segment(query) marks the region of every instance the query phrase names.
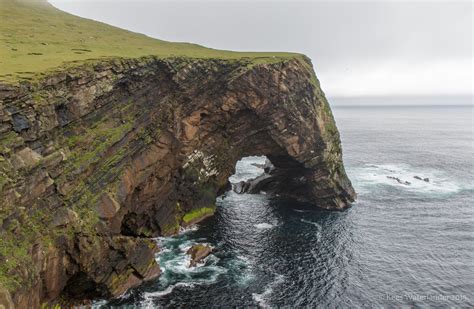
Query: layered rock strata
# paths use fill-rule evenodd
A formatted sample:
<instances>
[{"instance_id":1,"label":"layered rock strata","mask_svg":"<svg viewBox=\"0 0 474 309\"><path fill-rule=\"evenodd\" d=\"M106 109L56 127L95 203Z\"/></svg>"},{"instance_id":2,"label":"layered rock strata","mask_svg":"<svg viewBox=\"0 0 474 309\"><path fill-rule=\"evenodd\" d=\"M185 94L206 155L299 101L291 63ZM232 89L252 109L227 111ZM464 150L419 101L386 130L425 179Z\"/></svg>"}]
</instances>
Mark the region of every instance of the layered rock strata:
<instances>
[{"instance_id":1,"label":"layered rock strata","mask_svg":"<svg viewBox=\"0 0 474 309\"><path fill-rule=\"evenodd\" d=\"M292 196L326 209L345 209L356 196L344 170L339 136L331 111L307 58L298 56L287 60L253 63L246 59L232 60L173 58L112 59L86 64L46 76L36 83L23 82L19 85L0 84L0 237L3 241L0 253L0 285L8 290L14 303L20 308L62 301L71 302L98 297L115 297L146 280L154 278L161 273L153 255L158 251L152 237L177 233L180 227L193 224L215 212L215 197L229 188L228 177L234 173L236 161L245 156L264 155L268 157L279 176L291 190L281 190L281 194Z\"/></svg>"}]
</instances>

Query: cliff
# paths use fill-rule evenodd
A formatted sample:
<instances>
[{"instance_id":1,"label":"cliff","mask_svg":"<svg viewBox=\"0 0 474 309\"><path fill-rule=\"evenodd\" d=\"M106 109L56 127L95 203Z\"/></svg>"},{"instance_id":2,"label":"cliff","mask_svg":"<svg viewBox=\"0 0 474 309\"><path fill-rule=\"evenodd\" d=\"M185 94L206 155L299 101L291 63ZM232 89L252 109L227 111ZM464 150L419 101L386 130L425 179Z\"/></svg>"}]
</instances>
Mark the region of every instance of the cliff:
<instances>
[{"instance_id":1,"label":"cliff","mask_svg":"<svg viewBox=\"0 0 474 309\"><path fill-rule=\"evenodd\" d=\"M294 197L327 209L344 209L354 199L355 193L344 171L339 135L330 109L308 58L297 54L265 54L221 52L194 46L192 52L182 51L179 44L173 47L181 51L176 55L161 54L163 41L157 41L159 51L145 55L110 55L106 58L63 63L51 63L25 75L9 67L0 72L5 77L0 84L0 271L0 302L9 302L8 297L19 307L37 307L45 303L80 301L96 297L114 297L161 274L153 256L159 249L151 238L176 233L180 227L195 223L215 212L215 197L229 188L228 177L233 174L237 160L248 155L266 155L274 166L279 194ZM47 5L2 0L12 15L20 8L37 10L43 14L64 14ZM93 22L95 31L105 25ZM55 58L49 52L39 56Z\"/></svg>"}]
</instances>

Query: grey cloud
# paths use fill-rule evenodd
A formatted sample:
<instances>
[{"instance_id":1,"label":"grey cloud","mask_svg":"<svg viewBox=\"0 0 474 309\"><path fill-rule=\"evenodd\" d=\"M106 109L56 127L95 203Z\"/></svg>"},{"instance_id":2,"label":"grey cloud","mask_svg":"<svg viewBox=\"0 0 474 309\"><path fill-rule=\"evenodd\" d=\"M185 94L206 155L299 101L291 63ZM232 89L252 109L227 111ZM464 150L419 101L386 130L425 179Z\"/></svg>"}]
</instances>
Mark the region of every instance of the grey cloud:
<instances>
[{"instance_id":1,"label":"grey cloud","mask_svg":"<svg viewBox=\"0 0 474 309\"><path fill-rule=\"evenodd\" d=\"M411 74L420 74L421 94L442 93L440 81L432 80L424 73L432 61L434 66L443 67L448 75L452 72L459 79L453 87L444 83L445 93L473 93L468 79L472 79L472 72L467 72L466 64L472 63L472 3L468 1L435 2L375 1L358 2L354 1L303 1L163 1L84 1L52 0L53 4L62 9L83 16L95 19L165 40L192 42L219 49L268 51L292 51L305 53L312 58L326 89L335 91L334 95L351 95L358 76L374 76L374 70L380 70L384 63L397 63L394 69L388 66L382 79L393 80L394 89L383 90L388 94L395 92L413 93L416 89L406 89L399 64L408 69L422 63L423 67L415 68ZM353 83L344 88L334 76L341 71L354 76L353 81L345 77L340 82ZM364 90L368 95L380 93L374 84L374 90ZM390 77L390 71L399 75ZM445 71L437 69L437 73Z\"/></svg>"}]
</instances>

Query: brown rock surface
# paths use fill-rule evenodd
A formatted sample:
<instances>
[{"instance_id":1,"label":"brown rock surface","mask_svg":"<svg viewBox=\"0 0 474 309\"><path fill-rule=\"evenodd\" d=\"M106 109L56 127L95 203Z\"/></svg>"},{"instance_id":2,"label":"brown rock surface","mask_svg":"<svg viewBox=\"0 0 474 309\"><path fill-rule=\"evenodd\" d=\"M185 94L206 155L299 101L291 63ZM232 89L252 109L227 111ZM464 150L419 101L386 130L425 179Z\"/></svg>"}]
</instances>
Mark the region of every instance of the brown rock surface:
<instances>
[{"instance_id":1,"label":"brown rock surface","mask_svg":"<svg viewBox=\"0 0 474 309\"><path fill-rule=\"evenodd\" d=\"M189 267L193 267L195 266L202 261L211 253L213 249L210 246L201 244L196 244L198 245L193 245L186 253L191 256L191 259Z\"/></svg>"},{"instance_id":2,"label":"brown rock surface","mask_svg":"<svg viewBox=\"0 0 474 309\"><path fill-rule=\"evenodd\" d=\"M14 305L8 290L1 286L0 287L0 308L3 309L13 309L14 307Z\"/></svg>"},{"instance_id":3,"label":"brown rock surface","mask_svg":"<svg viewBox=\"0 0 474 309\"><path fill-rule=\"evenodd\" d=\"M115 297L129 288L160 275L153 255L158 249L150 237L176 233L186 217L194 223L214 209L216 195L228 187L228 177L233 174L237 160L249 155L266 155L274 166L277 182L290 184L276 187L280 194L294 197L328 209L344 209L354 199L355 193L344 171L339 136L331 111L307 58L299 57L274 62L255 64L244 59L232 60L173 58L112 59L76 67L48 76L36 83L24 82L18 85L0 85L0 237L2 241L0 254L0 282L4 283L18 306L37 308L41 303L55 304L59 298L71 302L98 297Z\"/></svg>"}]
</instances>

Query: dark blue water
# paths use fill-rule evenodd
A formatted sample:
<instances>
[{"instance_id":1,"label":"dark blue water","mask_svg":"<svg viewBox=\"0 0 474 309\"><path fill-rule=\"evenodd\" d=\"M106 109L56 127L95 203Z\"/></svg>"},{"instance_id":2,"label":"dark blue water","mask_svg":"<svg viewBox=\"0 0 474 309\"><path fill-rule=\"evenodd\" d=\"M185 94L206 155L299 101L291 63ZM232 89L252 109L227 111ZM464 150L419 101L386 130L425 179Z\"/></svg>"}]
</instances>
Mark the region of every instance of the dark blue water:
<instances>
[{"instance_id":1,"label":"dark blue water","mask_svg":"<svg viewBox=\"0 0 474 309\"><path fill-rule=\"evenodd\" d=\"M232 306L349 308L370 307L474 307L474 289L473 128L472 107L431 107L337 107L333 108L342 139L346 169L359 196L353 207L343 212L322 211L291 201L259 195L240 195L230 192L217 202L218 206L215 216L176 237L158 239L163 251L157 256L164 273L160 278L126 294L107 305L143 308L166 307L228 307ZM203 265L190 269L188 257L183 253L194 243L208 243L216 249ZM238 163L237 174L230 180L234 181L258 175L261 171L250 163L261 162L264 158L247 158ZM387 176L397 177L411 185L400 184ZM414 175L429 178L430 182L414 179Z\"/></svg>"}]
</instances>

